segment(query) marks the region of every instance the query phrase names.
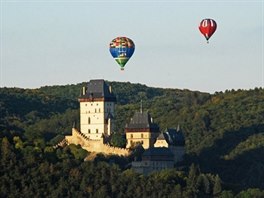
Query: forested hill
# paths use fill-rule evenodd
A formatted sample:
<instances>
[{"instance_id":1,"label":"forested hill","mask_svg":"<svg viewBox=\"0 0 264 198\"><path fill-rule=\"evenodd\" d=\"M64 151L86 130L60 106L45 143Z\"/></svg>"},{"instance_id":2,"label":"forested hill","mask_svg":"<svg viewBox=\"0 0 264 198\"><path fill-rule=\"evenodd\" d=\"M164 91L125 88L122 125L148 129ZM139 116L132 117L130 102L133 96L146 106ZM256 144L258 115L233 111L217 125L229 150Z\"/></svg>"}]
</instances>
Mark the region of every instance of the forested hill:
<instances>
[{"instance_id":1,"label":"forested hill","mask_svg":"<svg viewBox=\"0 0 264 198\"><path fill-rule=\"evenodd\" d=\"M252 188L264 189L263 177L264 159L264 91L261 87L250 90L233 90L211 94L187 90L155 88L140 84L134 84L127 82L107 82L112 88L117 97L116 113L115 117L116 121L115 130L116 134L123 134L125 125L135 111L139 111L141 100L143 104L143 110L149 112L162 131L168 128L180 126L185 134L187 155L181 166L189 167L192 163L196 164L201 172L220 176L224 187L235 192ZM70 132L73 125L79 128L79 105L77 99L80 95L82 88L87 83L81 83L76 85L54 86L48 86L37 89L0 88L0 133L1 143L7 136L9 143L14 145L14 149L22 149L20 156L26 156L31 153L30 148L39 155L40 150L34 150L36 148L44 150L49 148ZM60 155L54 155L49 163L55 163L54 159L58 160ZM1 156L3 156L3 147Z\"/></svg>"}]
</instances>

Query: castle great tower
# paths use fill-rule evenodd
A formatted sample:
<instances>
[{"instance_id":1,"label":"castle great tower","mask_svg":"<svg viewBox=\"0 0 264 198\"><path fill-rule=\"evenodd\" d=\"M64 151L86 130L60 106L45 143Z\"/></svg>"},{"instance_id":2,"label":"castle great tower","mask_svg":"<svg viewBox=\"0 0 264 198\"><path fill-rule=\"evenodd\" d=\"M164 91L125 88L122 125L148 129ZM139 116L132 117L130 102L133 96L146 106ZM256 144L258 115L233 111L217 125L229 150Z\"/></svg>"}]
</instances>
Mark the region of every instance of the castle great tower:
<instances>
[{"instance_id":1,"label":"castle great tower","mask_svg":"<svg viewBox=\"0 0 264 198\"><path fill-rule=\"evenodd\" d=\"M85 134L89 139L95 140L100 139L104 137L110 136L113 131L113 127L114 125L113 121L116 98L112 92L111 87L106 84L105 81L100 79L101 80L90 80L87 85L87 87L83 87L82 94L79 98L80 106L80 129L81 133Z\"/></svg>"}]
</instances>

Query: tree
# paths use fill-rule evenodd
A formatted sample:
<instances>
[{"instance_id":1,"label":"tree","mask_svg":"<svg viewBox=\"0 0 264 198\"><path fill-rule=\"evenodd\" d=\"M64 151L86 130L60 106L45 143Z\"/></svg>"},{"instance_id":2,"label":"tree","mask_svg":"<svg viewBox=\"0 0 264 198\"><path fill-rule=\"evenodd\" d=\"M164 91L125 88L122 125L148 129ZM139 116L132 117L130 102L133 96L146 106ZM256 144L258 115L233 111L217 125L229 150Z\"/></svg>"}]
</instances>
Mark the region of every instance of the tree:
<instances>
[{"instance_id":1,"label":"tree","mask_svg":"<svg viewBox=\"0 0 264 198\"><path fill-rule=\"evenodd\" d=\"M4 163L9 160L11 152L11 147L9 142L7 138L8 137L4 137L2 140L1 145L1 158L3 163Z\"/></svg>"},{"instance_id":2,"label":"tree","mask_svg":"<svg viewBox=\"0 0 264 198\"><path fill-rule=\"evenodd\" d=\"M13 139L13 140L15 144L15 148L18 149L22 150L24 146L23 142L22 141L19 136L15 136Z\"/></svg>"},{"instance_id":3,"label":"tree","mask_svg":"<svg viewBox=\"0 0 264 198\"><path fill-rule=\"evenodd\" d=\"M249 188L249 189L242 191L235 197L240 198L245 198L250 197L259 198L263 198L264 196L264 191L257 188Z\"/></svg>"},{"instance_id":4,"label":"tree","mask_svg":"<svg viewBox=\"0 0 264 198\"><path fill-rule=\"evenodd\" d=\"M216 175L215 177L215 181L213 189L213 194L216 195L220 194L222 190L221 180L219 176L220 175Z\"/></svg>"},{"instance_id":5,"label":"tree","mask_svg":"<svg viewBox=\"0 0 264 198\"><path fill-rule=\"evenodd\" d=\"M10 143L7 137L5 137L2 139L1 146L1 161L2 165L6 166L11 163L11 165L15 163L16 163L16 157L14 152L13 151L13 145L11 144Z\"/></svg>"},{"instance_id":6,"label":"tree","mask_svg":"<svg viewBox=\"0 0 264 198\"><path fill-rule=\"evenodd\" d=\"M190 196L195 197L196 197L197 191L198 193L197 185L197 181L199 173L198 167L194 164L192 164L189 169L189 172L187 180L187 192Z\"/></svg>"},{"instance_id":7,"label":"tree","mask_svg":"<svg viewBox=\"0 0 264 198\"><path fill-rule=\"evenodd\" d=\"M125 148L126 144L126 138L124 137L125 136L119 133L115 133L113 134L112 134L110 142L112 146L118 147Z\"/></svg>"}]
</instances>

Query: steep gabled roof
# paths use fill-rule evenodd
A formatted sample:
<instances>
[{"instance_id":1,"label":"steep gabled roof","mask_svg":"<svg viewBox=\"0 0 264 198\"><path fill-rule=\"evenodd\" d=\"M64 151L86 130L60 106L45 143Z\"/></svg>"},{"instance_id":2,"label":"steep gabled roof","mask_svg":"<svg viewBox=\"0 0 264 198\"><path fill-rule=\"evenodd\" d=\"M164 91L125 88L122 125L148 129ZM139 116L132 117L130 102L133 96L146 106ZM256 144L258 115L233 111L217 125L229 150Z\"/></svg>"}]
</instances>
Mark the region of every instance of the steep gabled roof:
<instances>
[{"instance_id":1,"label":"steep gabled roof","mask_svg":"<svg viewBox=\"0 0 264 198\"><path fill-rule=\"evenodd\" d=\"M149 113L147 112L135 112L135 113L131 119L129 123L128 125L127 123L126 129L136 129L149 128L154 130L157 131L159 130L159 128L157 124L153 123L152 119Z\"/></svg>"},{"instance_id":2,"label":"steep gabled roof","mask_svg":"<svg viewBox=\"0 0 264 198\"><path fill-rule=\"evenodd\" d=\"M103 79L98 79L96 80L89 80L91 81L87 83L86 91L84 95L81 96L81 98L104 98L114 100L116 100L116 98L114 94L110 91L109 87L105 82Z\"/></svg>"},{"instance_id":3,"label":"steep gabled roof","mask_svg":"<svg viewBox=\"0 0 264 198\"><path fill-rule=\"evenodd\" d=\"M166 129L164 133L163 133L166 140L169 145L176 146L184 146L185 144L185 140L184 136L182 132L178 127L177 131L176 129L173 129L169 128L171 129Z\"/></svg>"},{"instance_id":4,"label":"steep gabled roof","mask_svg":"<svg viewBox=\"0 0 264 198\"><path fill-rule=\"evenodd\" d=\"M115 117L109 112L106 117L106 119L113 119Z\"/></svg>"},{"instance_id":5,"label":"steep gabled roof","mask_svg":"<svg viewBox=\"0 0 264 198\"><path fill-rule=\"evenodd\" d=\"M157 138L157 140L166 140L165 135L164 137L164 133L160 133L160 134Z\"/></svg>"}]
</instances>

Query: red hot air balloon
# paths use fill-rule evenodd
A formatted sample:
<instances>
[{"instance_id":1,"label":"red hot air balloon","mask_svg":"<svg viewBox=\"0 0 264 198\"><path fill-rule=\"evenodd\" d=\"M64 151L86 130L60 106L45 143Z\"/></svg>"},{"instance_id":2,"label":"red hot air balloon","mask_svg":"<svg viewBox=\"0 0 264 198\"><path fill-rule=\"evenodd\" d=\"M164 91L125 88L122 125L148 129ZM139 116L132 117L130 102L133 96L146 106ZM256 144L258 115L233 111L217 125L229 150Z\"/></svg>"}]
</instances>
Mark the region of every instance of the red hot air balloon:
<instances>
[{"instance_id":1,"label":"red hot air balloon","mask_svg":"<svg viewBox=\"0 0 264 198\"><path fill-rule=\"evenodd\" d=\"M209 38L213 35L216 30L217 26L216 22L212 19L203 19L200 23L199 28L200 32L204 35L207 41L208 44L209 42Z\"/></svg>"}]
</instances>

